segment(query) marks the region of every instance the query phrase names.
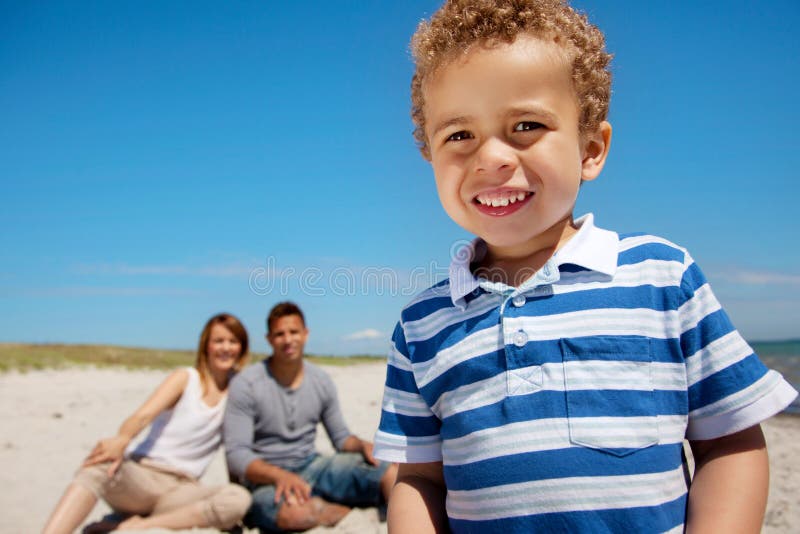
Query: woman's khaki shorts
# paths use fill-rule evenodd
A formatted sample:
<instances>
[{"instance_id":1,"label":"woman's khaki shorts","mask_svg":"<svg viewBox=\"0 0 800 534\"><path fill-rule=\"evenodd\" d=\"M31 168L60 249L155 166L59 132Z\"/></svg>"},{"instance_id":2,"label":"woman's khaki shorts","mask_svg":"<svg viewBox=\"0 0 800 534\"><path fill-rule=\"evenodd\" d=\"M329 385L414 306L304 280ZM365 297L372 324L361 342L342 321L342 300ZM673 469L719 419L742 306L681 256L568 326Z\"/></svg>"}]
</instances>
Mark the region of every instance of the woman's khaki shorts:
<instances>
[{"instance_id":1,"label":"woman's khaki shorts","mask_svg":"<svg viewBox=\"0 0 800 534\"><path fill-rule=\"evenodd\" d=\"M191 504L198 504L209 525L219 529L226 529L236 525L249 508L251 499L248 491L239 485L206 486L191 477L163 470L131 460L124 460L114 475L109 478L107 473L109 466L108 462L79 469L74 481L104 500L116 511L124 514L151 515L167 512Z\"/></svg>"}]
</instances>

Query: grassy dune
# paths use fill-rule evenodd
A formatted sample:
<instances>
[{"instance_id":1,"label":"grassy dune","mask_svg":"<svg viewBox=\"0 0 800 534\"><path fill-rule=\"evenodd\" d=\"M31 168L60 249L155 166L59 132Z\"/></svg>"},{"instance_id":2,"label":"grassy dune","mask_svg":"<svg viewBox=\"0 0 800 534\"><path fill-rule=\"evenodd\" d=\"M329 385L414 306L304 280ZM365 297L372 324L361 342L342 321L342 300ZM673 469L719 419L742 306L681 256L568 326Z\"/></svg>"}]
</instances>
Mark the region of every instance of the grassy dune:
<instances>
[{"instance_id":1,"label":"grassy dune","mask_svg":"<svg viewBox=\"0 0 800 534\"><path fill-rule=\"evenodd\" d=\"M13 370L23 371L42 369L56 369L71 366L89 365L98 367L113 366L132 368L168 369L193 364L195 357L194 351L138 348L106 345L44 344L0 343L0 372L7 372ZM349 365L358 363L377 362L384 360L381 356L361 355L343 357L316 355L308 355L309 361L327 365ZM265 358L266 354L251 354L251 362Z\"/></svg>"}]
</instances>

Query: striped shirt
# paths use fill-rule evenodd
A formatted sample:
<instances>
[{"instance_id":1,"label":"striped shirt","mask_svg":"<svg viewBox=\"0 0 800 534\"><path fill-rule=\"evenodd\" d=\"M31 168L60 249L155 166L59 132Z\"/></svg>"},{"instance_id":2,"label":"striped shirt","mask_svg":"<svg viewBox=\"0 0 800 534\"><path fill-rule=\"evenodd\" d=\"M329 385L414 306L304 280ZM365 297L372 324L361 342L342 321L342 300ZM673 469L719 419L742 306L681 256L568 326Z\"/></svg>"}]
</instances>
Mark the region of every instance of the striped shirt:
<instances>
[{"instance_id":1,"label":"striped shirt","mask_svg":"<svg viewBox=\"0 0 800 534\"><path fill-rule=\"evenodd\" d=\"M375 437L375 457L404 464L442 461L447 491L446 505L450 526L456 532L611 531L682 532L689 488L682 444L685 439L710 439L748 428L785 408L798 393L776 372L766 369L728 319L696 264L685 250L661 238L648 235L621 235L594 227L591 214L578 221L579 231L534 275L518 288L475 278L468 265L485 253L485 244L478 239L452 261L449 279L426 290L405 307L392 339L380 425Z\"/></svg>"}]
</instances>

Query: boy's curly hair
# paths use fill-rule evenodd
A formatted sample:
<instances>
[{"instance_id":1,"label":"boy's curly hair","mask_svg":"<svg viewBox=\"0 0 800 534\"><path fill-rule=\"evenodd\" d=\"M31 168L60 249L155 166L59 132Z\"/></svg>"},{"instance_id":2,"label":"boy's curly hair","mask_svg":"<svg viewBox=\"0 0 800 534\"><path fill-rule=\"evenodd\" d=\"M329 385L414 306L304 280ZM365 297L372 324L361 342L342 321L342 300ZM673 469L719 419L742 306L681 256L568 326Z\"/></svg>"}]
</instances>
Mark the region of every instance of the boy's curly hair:
<instances>
[{"instance_id":1,"label":"boy's curly hair","mask_svg":"<svg viewBox=\"0 0 800 534\"><path fill-rule=\"evenodd\" d=\"M573 85L580 108L580 132L592 131L607 117L611 90L611 73L608 67L612 56L605 51L605 40L601 31L589 22L585 15L578 13L562 0L448 0L428 21L422 20L412 38L411 47L416 66L411 86L412 118L415 124L414 136L424 157L430 160L430 152L425 133L423 83L438 69L463 55L475 45L491 45L495 43L511 43L522 33L552 42L562 47L571 63Z\"/></svg>"}]
</instances>

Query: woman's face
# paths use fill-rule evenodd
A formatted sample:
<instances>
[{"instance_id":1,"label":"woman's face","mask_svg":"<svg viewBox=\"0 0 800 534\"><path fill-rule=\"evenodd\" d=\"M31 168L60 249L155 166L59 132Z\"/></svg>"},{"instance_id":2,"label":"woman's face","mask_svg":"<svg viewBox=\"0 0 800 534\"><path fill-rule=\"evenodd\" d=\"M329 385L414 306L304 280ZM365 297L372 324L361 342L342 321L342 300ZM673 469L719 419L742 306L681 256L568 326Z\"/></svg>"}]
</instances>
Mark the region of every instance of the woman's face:
<instances>
[{"instance_id":1,"label":"woman's face","mask_svg":"<svg viewBox=\"0 0 800 534\"><path fill-rule=\"evenodd\" d=\"M207 362L210 370L225 371L231 370L239 360L241 356L242 347L240 342L232 332L228 328L221 324L214 324L211 329L206 350L207 356Z\"/></svg>"}]
</instances>

